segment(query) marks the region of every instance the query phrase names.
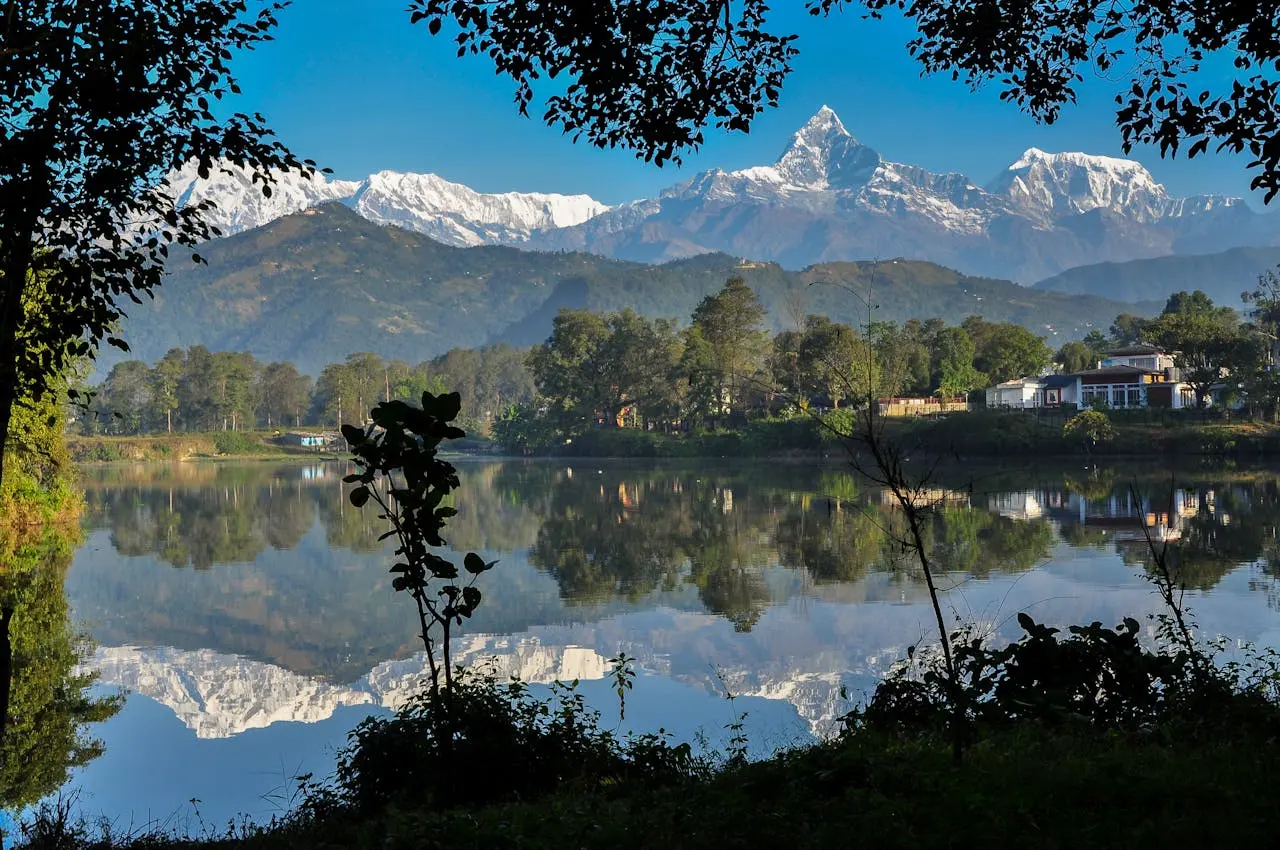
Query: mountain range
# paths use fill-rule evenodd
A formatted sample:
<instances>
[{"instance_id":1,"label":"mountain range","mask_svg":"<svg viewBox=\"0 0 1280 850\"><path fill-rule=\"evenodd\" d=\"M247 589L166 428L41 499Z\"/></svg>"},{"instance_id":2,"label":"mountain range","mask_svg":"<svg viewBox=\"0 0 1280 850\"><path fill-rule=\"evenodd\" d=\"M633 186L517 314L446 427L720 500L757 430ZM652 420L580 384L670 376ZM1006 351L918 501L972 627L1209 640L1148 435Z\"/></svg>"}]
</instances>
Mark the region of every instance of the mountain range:
<instances>
[{"instance_id":1,"label":"mountain range","mask_svg":"<svg viewBox=\"0 0 1280 850\"><path fill-rule=\"evenodd\" d=\"M245 230L325 202L340 201L372 222L402 226L452 246L510 245L543 250L572 250L641 262L660 262L719 252L799 269L818 263L893 257L927 260L976 274L1030 283L1083 264L1217 251L1233 247L1280 244L1280 221L1254 211L1241 199L1219 196L1173 197L1139 162L1079 153L1048 153L1031 147L984 186L959 173L939 173L886 159L851 135L834 111L824 106L795 133L775 163L731 171L711 168L648 198L610 207L584 195L521 193L483 194L433 174L377 173L360 182L282 175L271 199L262 198L243 173L230 166L201 181L192 167L170 176L170 191L182 202L209 197L219 206L213 220L226 234Z\"/></svg>"},{"instance_id":2,"label":"mountain range","mask_svg":"<svg viewBox=\"0 0 1280 850\"><path fill-rule=\"evenodd\" d=\"M339 202L280 217L264 226L211 242L200 249L208 265L173 263L175 269L153 299L131 308L122 329L135 357L154 362L170 347L203 344L215 350L245 350L265 360L289 360L311 374L357 350L418 362L453 348L502 342L529 346L548 337L556 311L564 307L609 311L631 308L642 314L686 322L701 298L718 290L728 277L740 276L759 293L774 330L793 325L803 313L817 313L860 326L867 318L865 306L849 291L874 294L877 320L894 321L937 316L956 324L969 314L1026 325L1056 344L1082 336L1092 327L1107 327L1118 313L1136 311L1133 305L1096 297L1035 290L1006 281L965 275L932 263L903 260L819 264L794 272L772 263L743 261L724 254L705 254L654 266L579 253L525 251L503 246L453 247L402 228L375 224ZM99 367L105 369L121 358L113 349L102 351Z\"/></svg>"}]
</instances>

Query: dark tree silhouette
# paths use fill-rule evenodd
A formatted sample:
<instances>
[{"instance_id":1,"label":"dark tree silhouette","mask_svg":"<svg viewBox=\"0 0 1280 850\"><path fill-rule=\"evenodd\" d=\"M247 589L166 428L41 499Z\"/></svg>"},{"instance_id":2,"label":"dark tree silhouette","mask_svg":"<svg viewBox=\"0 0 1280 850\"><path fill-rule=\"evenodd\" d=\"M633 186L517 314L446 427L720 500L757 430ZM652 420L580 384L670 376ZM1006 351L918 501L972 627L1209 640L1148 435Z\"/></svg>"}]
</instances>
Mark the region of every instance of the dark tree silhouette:
<instances>
[{"instance_id":1,"label":"dark tree silhouette","mask_svg":"<svg viewBox=\"0 0 1280 850\"><path fill-rule=\"evenodd\" d=\"M906 47L927 74L944 73L975 87L996 83L1002 99L1049 124L1077 97L1077 87L1088 69L1118 82L1116 118L1126 152L1138 143L1158 145L1162 155L1184 151L1194 157L1210 147L1253 156L1254 188L1265 190L1268 202L1280 189L1280 81L1274 73L1280 56L1280 16L1274 4L1247 0L1138 0L1132 3L1062 0L806 0L808 12L824 18L845 10L875 19L888 12L905 16L920 32ZM681 152L700 146L705 125L745 132L761 110L774 106L797 51L795 35L771 32L765 0L604 0L588 3L561 0L411 0L411 20L425 23L434 35L449 27L461 54L483 54L515 83L517 107L526 115L535 98L534 85L564 75L569 82L547 100L543 120L599 147L628 147L649 162L679 161ZM1232 57L1236 78L1205 88L1196 75L1205 59L1216 52Z\"/></svg>"},{"instance_id":2,"label":"dark tree silhouette","mask_svg":"<svg viewBox=\"0 0 1280 850\"><path fill-rule=\"evenodd\" d=\"M238 89L228 64L234 54L270 39L282 3L260 3L257 14L248 14L246 0L139 0L86 3L69 0L7 0L0 23L0 465L15 399L41 396L72 359L88 355L100 341L127 348L111 331L126 300L137 302L159 285L172 249L190 248L216 233L202 218L209 205L196 204L180 209L161 183L166 172L195 160L203 177L228 160L246 166L266 195L280 169L310 171L312 164L299 161L273 138L258 114L218 118L216 102Z\"/></svg>"}]
</instances>

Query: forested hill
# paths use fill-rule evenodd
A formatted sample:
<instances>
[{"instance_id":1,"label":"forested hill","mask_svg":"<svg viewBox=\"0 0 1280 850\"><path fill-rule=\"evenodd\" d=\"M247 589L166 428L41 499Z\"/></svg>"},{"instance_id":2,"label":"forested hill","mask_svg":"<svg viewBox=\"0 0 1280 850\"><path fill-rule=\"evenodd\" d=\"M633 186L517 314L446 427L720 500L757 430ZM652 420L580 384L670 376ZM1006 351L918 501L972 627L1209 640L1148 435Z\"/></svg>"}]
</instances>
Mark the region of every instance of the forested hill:
<instances>
[{"instance_id":1,"label":"forested hill","mask_svg":"<svg viewBox=\"0 0 1280 850\"><path fill-rule=\"evenodd\" d=\"M653 266L576 253L540 253L495 246L468 248L448 247L421 235L371 223L338 203L280 219L263 227L201 246L207 266L173 262L174 271L153 302L133 306L122 330L135 358L153 361L171 347L203 344L214 350L250 351L262 360L289 360L311 375L352 352L367 351L416 362L453 348L504 342L525 346L545 339L561 306L611 311L629 307L645 315L685 321L701 298L718 290L728 277L741 276L759 293L775 329L790 325L797 314L820 313L858 326L867 320L866 308L858 296L871 286L877 322L938 316L954 324L976 312L991 321L1016 321L1047 337L1051 346L1084 335L1089 325L1105 328L1119 312L1135 312L1134 306L1095 297L1036 291L1005 281L969 277L931 263L908 261L825 264L796 273L715 253ZM122 358L110 349L103 352L102 369Z\"/></svg>"},{"instance_id":2,"label":"forested hill","mask_svg":"<svg viewBox=\"0 0 1280 850\"><path fill-rule=\"evenodd\" d=\"M1202 290L1220 305L1241 308L1241 292L1254 290L1261 274L1275 269L1280 262L1280 247L1243 247L1214 254L1196 255L1172 255L1150 259L1092 264L1071 269L1035 284L1037 290L1089 295L1105 295L1110 298L1135 302L1147 300L1162 302L1176 292Z\"/></svg>"}]
</instances>

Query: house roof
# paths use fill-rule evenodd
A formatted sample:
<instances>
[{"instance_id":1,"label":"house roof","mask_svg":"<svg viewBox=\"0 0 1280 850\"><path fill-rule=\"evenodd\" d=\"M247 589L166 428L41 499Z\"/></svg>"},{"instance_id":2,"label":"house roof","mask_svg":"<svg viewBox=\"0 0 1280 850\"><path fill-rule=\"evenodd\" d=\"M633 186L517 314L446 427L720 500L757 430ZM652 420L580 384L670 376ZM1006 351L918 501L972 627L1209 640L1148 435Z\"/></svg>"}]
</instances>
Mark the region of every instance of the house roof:
<instances>
[{"instance_id":1,"label":"house roof","mask_svg":"<svg viewBox=\"0 0 1280 850\"><path fill-rule=\"evenodd\" d=\"M1107 354L1108 357L1132 356L1145 355L1160 354L1164 353L1163 349L1157 346L1142 344L1135 344L1115 349Z\"/></svg>"},{"instance_id":2,"label":"house roof","mask_svg":"<svg viewBox=\"0 0 1280 850\"><path fill-rule=\"evenodd\" d=\"M1061 388L1073 385L1076 381L1077 375L1074 374L1070 375L1053 375L1045 377L1042 382L1045 389Z\"/></svg>"},{"instance_id":3,"label":"house roof","mask_svg":"<svg viewBox=\"0 0 1280 850\"><path fill-rule=\"evenodd\" d=\"M1073 377L1105 376L1126 377L1131 377L1139 375L1163 375L1163 371L1144 369L1132 366L1116 365L1073 373Z\"/></svg>"}]
</instances>

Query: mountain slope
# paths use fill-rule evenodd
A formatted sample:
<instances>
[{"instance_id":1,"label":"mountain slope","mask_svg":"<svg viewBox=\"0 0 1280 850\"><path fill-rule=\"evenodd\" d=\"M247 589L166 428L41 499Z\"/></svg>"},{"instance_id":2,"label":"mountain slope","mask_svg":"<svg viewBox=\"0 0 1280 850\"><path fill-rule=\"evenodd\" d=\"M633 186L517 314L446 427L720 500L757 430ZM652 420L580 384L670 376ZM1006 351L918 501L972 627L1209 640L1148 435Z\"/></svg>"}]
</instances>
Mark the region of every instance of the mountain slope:
<instances>
[{"instance_id":1,"label":"mountain slope","mask_svg":"<svg viewBox=\"0 0 1280 850\"><path fill-rule=\"evenodd\" d=\"M1083 334L1090 325L1105 325L1130 306L1099 298L1038 291L1004 281L970 277L931 263L900 261L826 264L791 273L772 263L745 263L718 253L652 266L572 253L538 253L497 246L455 248L405 230L373 224L339 203L283 217L267 226L209 243L201 249L207 266L181 266L149 302L134 307L122 330L137 358L156 360L170 347L203 344L215 349L251 351L263 360L291 360L310 374L354 351L371 351L416 362L456 347L475 347L500 340L528 346L547 337L556 311L563 307L610 311L630 307L645 315L686 321L698 302L732 276L742 276L760 295L775 329L791 323L789 302L803 301L805 310L855 324L865 322L865 310L849 290L874 292L878 321L938 316L955 323L972 313L1025 325L1055 340ZM107 350L99 367L107 368L121 357Z\"/></svg>"},{"instance_id":2,"label":"mountain slope","mask_svg":"<svg viewBox=\"0 0 1280 850\"><path fill-rule=\"evenodd\" d=\"M1237 248L1210 255L1180 255L1118 263L1100 263L1075 268L1036 283L1034 288L1041 291L1102 296L1133 302L1147 300L1162 301L1175 292L1202 289L1219 304L1239 308L1241 293L1252 290L1261 274L1280 266L1280 247L1274 248Z\"/></svg>"}]
</instances>

